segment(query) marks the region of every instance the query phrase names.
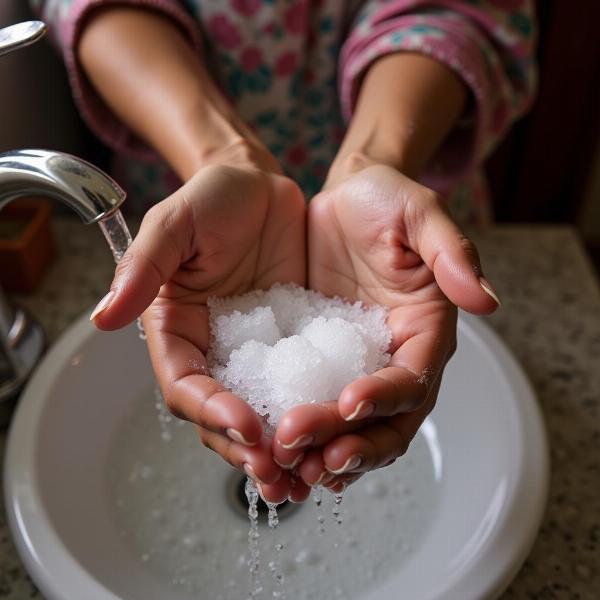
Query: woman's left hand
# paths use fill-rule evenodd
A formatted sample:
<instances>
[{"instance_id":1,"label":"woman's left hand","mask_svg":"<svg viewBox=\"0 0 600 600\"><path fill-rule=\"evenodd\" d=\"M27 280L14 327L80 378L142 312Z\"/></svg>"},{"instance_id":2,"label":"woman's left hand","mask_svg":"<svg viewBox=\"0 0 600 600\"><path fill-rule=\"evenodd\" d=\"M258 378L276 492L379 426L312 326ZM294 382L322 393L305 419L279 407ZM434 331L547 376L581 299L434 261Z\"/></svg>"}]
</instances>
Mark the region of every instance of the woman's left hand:
<instances>
[{"instance_id":1,"label":"woman's left hand","mask_svg":"<svg viewBox=\"0 0 600 600\"><path fill-rule=\"evenodd\" d=\"M348 169L330 177L324 191L314 198L309 206L308 228L309 286L323 294L389 306L388 324L392 331L391 360L386 368L352 382L344 388L339 398L323 404L299 405L282 416L273 443L273 455L278 463L289 468L293 466L308 485L323 484L336 492L365 472L385 466L404 454L423 421L435 405L443 370L456 348L457 306L477 314L492 313L498 305L491 285L483 278L476 249L450 218L436 194L389 166L368 164L358 155L346 162Z\"/></svg>"}]
</instances>

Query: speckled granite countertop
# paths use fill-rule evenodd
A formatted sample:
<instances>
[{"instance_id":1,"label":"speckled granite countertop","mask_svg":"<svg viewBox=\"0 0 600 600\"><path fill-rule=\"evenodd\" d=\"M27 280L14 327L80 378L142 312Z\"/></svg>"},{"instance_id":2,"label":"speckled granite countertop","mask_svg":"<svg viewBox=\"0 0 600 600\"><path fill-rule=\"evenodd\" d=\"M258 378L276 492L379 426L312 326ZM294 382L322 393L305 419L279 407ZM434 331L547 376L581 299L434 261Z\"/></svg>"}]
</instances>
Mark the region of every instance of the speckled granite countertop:
<instances>
[{"instance_id":1,"label":"speckled granite countertop","mask_svg":"<svg viewBox=\"0 0 600 600\"><path fill-rule=\"evenodd\" d=\"M496 286L504 307L488 320L520 360L534 385L547 423L552 453L552 471L549 503L539 536L527 561L502 600L600 600L600 288L575 232L567 227L502 226L471 235L480 249L486 273ZM82 226L72 218L55 218L55 230L61 254L37 295L19 299L41 320L51 343L80 314L91 307L104 295L111 278L113 263L98 229ZM0 499L0 599L19 600L42 597L31 582L16 554L5 518L3 498ZM6 432L0 432L0 459L4 454Z\"/></svg>"}]
</instances>

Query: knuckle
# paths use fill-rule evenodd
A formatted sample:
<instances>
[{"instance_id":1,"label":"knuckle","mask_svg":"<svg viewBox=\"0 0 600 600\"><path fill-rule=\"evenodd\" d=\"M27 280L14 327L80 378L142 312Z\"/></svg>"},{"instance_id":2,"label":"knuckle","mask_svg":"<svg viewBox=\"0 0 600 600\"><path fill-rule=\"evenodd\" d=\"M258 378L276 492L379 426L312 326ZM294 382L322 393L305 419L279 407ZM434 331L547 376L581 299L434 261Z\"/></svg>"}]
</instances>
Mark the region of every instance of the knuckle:
<instances>
[{"instance_id":1,"label":"knuckle","mask_svg":"<svg viewBox=\"0 0 600 600\"><path fill-rule=\"evenodd\" d=\"M115 272L115 279L120 279L126 276L134 267L136 260L134 252L131 250L125 252L119 261L116 265Z\"/></svg>"},{"instance_id":2,"label":"knuckle","mask_svg":"<svg viewBox=\"0 0 600 600\"><path fill-rule=\"evenodd\" d=\"M180 405L177 394L171 389L169 392L163 395L163 400L169 412L175 417L184 420L188 420L181 408Z\"/></svg>"},{"instance_id":3,"label":"knuckle","mask_svg":"<svg viewBox=\"0 0 600 600\"><path fill-rule=\"evenodd\" d=\"M156 203L148 209L143 217L141 227L144 228L149 226L154 227L165 227L171 222L173 210L169 206L166 201Z\"/></svg>"}]
</instances>

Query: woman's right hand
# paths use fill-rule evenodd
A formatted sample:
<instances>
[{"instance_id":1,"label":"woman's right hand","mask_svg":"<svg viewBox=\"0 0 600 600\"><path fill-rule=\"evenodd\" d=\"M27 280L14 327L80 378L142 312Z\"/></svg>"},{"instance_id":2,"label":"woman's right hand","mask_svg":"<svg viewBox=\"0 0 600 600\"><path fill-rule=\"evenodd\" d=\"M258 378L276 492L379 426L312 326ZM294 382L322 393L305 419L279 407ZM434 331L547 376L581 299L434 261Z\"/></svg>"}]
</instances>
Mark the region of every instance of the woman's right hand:
<instances>
[{"instance_id":1,"label":"woman's right hand","mask_svg":"<svg viewBox=\"0 0 600 600\"><path fill-rule=\"evenodd\" d=\"M237 468L244 471L259 483L263 497L272 501L284 501L292 491L290 476L273 461L270 440L264 437L262 420L246 402L226 389L209 376L206 358L210 335L206 301L209 296L229 296L269 287L276 282L292 282L305 286L305 206L302 193L296 184L281 174L250 161L239 161L236 166L213 164L201 169L175 193L149 210L134 241L119 263L109 292L93 315L95 324L102 329L111 330L125 326L142 313L152 363L167 406L175 416L195 423L203 443ZM309 491L298 488L291 496L305 495Z\"/></svg>"}]
</instances>

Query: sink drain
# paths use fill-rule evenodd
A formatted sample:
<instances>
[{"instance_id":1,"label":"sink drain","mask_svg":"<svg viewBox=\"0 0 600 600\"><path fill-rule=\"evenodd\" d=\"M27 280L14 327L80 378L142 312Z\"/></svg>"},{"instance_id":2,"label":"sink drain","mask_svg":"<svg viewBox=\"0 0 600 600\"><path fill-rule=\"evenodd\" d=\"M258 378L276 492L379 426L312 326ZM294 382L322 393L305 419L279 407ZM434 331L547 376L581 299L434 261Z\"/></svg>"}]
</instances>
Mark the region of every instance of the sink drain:
<instances>
[{"instance_id":1,"label":"sink drain","mask_svg":"<svg viewBox=\"0 0 600 600\"><path fill-rule=\"evenodd\" d=\"M229 503L234 512L245 519L248 519L248 504L245 493L245 488L246 476L236 471L228 478L226 492ZM286 500L277 506L277 513L280 521L284 520L301 508L303 504L297 504ZM259 522L267 523L268 508L264 501L259 496L257 509Z\"/></svg>"}]
</instances>

